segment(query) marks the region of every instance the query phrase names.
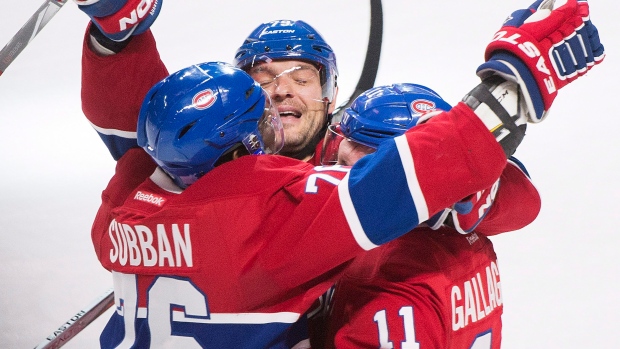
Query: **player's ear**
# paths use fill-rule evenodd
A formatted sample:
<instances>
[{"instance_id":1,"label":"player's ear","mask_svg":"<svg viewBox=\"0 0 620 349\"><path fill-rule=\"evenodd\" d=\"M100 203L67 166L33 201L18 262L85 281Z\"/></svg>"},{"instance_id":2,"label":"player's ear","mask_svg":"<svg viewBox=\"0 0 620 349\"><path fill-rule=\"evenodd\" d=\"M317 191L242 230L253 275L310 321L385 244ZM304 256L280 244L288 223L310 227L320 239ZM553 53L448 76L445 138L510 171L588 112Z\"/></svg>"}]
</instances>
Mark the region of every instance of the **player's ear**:
<instances>
[{"instance_id":1,"label":"player's ear","mask_svg":"<svg viewBox=\"0 0 620 349\"><path fill-rule=\"evenodd\" d=\"M232 154L232 159L235 160L242 156L247 155L249 155L249 153L245 147L239 147L233 151Z\"/></svg>"}]
</instances>

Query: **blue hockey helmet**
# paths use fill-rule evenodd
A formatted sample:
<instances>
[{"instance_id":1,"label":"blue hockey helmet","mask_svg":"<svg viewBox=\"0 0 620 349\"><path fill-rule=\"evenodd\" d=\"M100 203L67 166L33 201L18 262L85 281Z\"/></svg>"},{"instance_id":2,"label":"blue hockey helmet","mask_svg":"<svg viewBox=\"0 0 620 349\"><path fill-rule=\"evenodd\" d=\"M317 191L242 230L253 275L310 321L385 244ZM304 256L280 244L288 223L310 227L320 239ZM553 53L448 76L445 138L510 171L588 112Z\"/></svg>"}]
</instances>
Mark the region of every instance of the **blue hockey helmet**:
<instances>
[{"instance_id":1,"label":"blue hockey helmet","mask_svg":"<svg viewBox=\"0 0 620 349\"><path fill-rule=\"evenodd\" d=\"M276 108L272 106L268 94L244 71L226 63L218 62L210 62L190 66L172 74L158 83L149 90L141 107L138 121L137 138L138 143L173 180L180 187L185 188L215 167L219 159L242 145L252 154L277 153L283 145L283 128Z\"/></svg>"},{"instance_id":2,"label":"blue hockey helmet","mask_svg":"<svg viewBox=\"0 0 620 349\"><path fill-rule=\"evenodd\" d=\"M237 50L233 64L246 71L257 63L275 60L298 60L310 62L316 66L320 73L323 93L323 98L327 98L329 102L333 102L336 91L338 71L337 70L336 57L333 51L317 30L304 21L298 20L276 20L259 25L246 39L241 47Z\"/></svg>"},{"instance_id":3,"label":"blue hockey helmet","mask_svg":"<svg viewBox=\"0 0 620 349\"><path fill-rule=\"evenodd\" d=\"M436 110L447 111L451 109L450 105L439 96L436 92L429 88L421 85L409 83L401 83L391 85L374 87L360 94L353 102L350 107L345 109L341 122L337 124L330 125L324 141L321 162L326 165L335 163L337 159L338 145L342 139L346 138L375 149L383 141L403 134L418 123L420 117Z\"/></svg>"}]
</instances>

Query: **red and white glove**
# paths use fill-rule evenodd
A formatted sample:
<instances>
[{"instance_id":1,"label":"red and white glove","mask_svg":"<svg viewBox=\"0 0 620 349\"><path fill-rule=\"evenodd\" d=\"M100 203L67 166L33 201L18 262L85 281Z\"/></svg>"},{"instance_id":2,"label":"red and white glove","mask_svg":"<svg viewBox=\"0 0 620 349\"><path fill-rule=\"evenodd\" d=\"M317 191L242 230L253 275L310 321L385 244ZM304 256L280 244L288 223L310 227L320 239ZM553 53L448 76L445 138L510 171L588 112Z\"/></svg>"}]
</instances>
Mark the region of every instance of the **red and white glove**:
<instances>
[{"instance_id":1,"label":"red and white glove","mask_svg":"<svg viewBox=\"0 0 620 349\"><path fill-rule=\"evenodd\" d=\"M131 36L140 34L147 30L153 23L160 12L163 0L74 0L77 4L80 10L87 14L103 35L112 40L118 42L124 41Z\"/></svg>"},{"instance_id":2,"label":"red and white glove","mask_svg":"<svg viewBox=\"0 0 620 349\"><path fill-rule=\"evenodd\" d=\"M600 41L597 29L590 21L588 1L584 0L538 0L527 9L517 10L510 15L486 49L485 56L486 62L477 68L477 74L483 79L496 74L507 80L518 83L527 105L529 121L537 123L543 120L559 90L584 74L595 65L601 62L605 55L604 48Z\"/></svg>"},{"instance_id":3,"label":"red and white glove","mask_svg":"<svg viewBox=\"0 0 620 349\"><path fill-rule=\"evenodd\" d=\"M473 231L483 219L489 211L492 205L498 190L500 181L498 179L491 188L477 192L458 202L453 205L451 212L454 228L462 234L467 234Z\"/></svg>"}]
</instances>

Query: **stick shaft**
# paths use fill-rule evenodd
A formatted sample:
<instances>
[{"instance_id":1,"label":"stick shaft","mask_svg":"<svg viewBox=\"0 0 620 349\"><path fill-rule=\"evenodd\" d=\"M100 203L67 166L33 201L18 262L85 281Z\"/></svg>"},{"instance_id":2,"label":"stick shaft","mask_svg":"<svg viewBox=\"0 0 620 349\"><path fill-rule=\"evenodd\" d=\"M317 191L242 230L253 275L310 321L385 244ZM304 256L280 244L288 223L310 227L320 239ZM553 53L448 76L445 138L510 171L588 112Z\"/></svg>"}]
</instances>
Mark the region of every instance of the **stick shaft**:
<instances>
[{"instance_id":1,"label":"stick shaft","mask_svg":"<svg viewBox=\"0 0 620 349\"><path fill-rule=\"evenodd\" d=\"M41 6L29 19L24 25L5 46L0 52L0 76L13 61L34 38L40 31L68 0L46 0Z\"/></svg>"},{"instance_id":2,"label":"stick shaft","mask_svg":"<svg viewBox=\"0 0 620 349\"><path fill-rule=\"evenodd\" d=\"M365 91L373 87L377 76L380 60L380 56L382 48L383 26L383 12L381 0L370 0L370 28L368 44L364 63L358 83L350 97L343 103L334 109L332 122L339 122L345 109L351 105L355 98Z\"/></svg>"},{"instance_id":3,"label":"stick shaft","mask_svg":"<svg viewBox=\"0 0 620 349\"><path fill-rule=\"evenodd\" d=\"M94 301L87 307L79 311L67 321L59 327L43 341L34 348L36 349L56 349L61 347L67 342L83 330L87 326L114 304L114 295L112 287Z\"/></svg>"}]
</instances>

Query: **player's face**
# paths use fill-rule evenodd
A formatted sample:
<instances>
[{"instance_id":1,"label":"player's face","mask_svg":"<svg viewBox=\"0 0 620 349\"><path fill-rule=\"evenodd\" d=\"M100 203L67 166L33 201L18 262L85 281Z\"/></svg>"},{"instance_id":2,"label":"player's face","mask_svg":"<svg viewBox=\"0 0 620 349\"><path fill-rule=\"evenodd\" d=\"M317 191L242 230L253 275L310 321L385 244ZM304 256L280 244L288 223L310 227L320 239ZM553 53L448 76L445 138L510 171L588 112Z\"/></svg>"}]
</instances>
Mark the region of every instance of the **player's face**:
<instances>
[{"instance_id":1,"label":"player's face","mask_svg":"<svg viewBox=\"0 0 620 349\"><path fill-rule=\"evenodd\" d=\"M293 156L310 144L325 124L329 105L327 98L323 98L319 72L315 66L307 62L291 60L261 62L249 70L249 74L269 93L273 103L277 107L284 129L284 137L285 143L280 155Z\"/></svg>"},{"instance_id":2,"label":"player's face","mask_svg":"<svg viewBox=\"0 0 620 349\"><path fill-rule=\"evenodd\" d=\"M337 164L342 165L349 166L353 166L359 159L368 154L372 153L376 151L376 149L367 146L348 139L343 139L340 143L338 151L338 160Z\"/></svg>"}]
</instances>

